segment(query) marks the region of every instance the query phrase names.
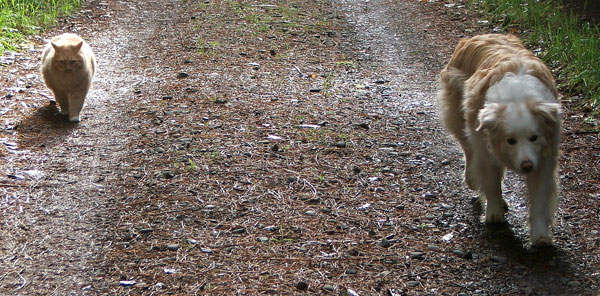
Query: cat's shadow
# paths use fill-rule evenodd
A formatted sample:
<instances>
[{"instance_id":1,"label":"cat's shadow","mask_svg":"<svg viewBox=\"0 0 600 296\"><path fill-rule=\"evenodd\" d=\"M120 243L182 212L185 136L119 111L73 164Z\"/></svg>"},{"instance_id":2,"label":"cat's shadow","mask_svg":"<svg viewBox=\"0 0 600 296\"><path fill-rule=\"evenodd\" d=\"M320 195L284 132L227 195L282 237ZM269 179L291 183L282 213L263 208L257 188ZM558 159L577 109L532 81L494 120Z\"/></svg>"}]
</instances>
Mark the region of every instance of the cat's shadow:
<instances>
[{"instance_id":1,"label":"cat's shadow","mask_svg":"<svg viewBox=\"0 0 600 296\"><path fill-rule=\"evenodd\" d=\"M55 102L51 102L44 106L40 107L17 123L14 128L17 132L19 136L17 142L20 148L30 150L34 150L52 147L63 143L65 138L72 134L73 130L78 129L78 124L69 122L67 116L60 114Z\"/></svg>"}]
</instances>

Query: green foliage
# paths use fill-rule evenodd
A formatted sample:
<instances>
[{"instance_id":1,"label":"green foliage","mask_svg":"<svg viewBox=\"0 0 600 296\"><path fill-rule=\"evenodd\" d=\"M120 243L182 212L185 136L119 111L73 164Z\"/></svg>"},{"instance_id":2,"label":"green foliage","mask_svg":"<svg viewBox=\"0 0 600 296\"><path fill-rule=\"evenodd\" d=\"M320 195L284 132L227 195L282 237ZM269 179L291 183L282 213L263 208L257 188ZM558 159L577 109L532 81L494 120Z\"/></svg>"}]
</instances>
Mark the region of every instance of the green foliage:
<instances>
[{"instance_id":1,"label":"green foliage","mask_svg":"<svg viewBox=\"0 0 600 296\"><path fill-rule=\"evenodd\" d=\"M525 33L521 36L528 47L534 49L539 56L552 68L562 90L574 94L583 94L586 99L590 99L591 105L598 106L600 102L600 30L598 25L584 22L571 11L565 8L561 1L555 0L540 1L536 0L471 0L471 7L479 11L492 21L509 31L519 28Z\"/></svg>"},{"instance_id":2,"label":"green foliage","mask_svg":"<svg viewBox=\"0 0 600 296\"><path fill-rule=\"evenodd\" d=\"M50 25L54 24L56 18L67 14L80 6L82 0L0 0L0 55L6 50L16 50L25 35L33 34Z\"/></svg>"}]
</instances>

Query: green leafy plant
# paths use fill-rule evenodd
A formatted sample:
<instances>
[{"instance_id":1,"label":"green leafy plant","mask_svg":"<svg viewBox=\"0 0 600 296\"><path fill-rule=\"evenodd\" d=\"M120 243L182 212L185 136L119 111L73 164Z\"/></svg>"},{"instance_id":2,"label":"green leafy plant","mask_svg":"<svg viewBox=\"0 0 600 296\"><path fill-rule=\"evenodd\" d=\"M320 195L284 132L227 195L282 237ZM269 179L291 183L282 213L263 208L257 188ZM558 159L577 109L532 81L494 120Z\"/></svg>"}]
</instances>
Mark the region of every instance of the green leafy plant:
<instances>
[{"instance_id":1,"label":"green leafy plant","mask_svg":"<svg viewBox=\"0 0 600 296\"><path fill-rule=\"evenodd\" d=\"M524 33L521 37L529 48L534 50L547 64L551 66L562 90L574 94L583 94L594 107L600 103L600 29L597 24L582 21L580 17L563 5L561 1L555 0L542 1L536 0L471 0L470 7L479 12L486 18L501 26L506 31L512 31L518 28Z\"/></svg>"},{"instance_id":2,"label":"green leafy plant","mask_svg":"<svg viewBox=\"0 0 600 296\"><path fill-rule=\"evenodd\" d=\"M0 0L0 54L3 54L5 50L17 50L20 44L24 39L26 35L34 34L47 27L54 24L56 19L61 16L67 15L82 5L80 0Z\"/></svg>"}]
</instances>

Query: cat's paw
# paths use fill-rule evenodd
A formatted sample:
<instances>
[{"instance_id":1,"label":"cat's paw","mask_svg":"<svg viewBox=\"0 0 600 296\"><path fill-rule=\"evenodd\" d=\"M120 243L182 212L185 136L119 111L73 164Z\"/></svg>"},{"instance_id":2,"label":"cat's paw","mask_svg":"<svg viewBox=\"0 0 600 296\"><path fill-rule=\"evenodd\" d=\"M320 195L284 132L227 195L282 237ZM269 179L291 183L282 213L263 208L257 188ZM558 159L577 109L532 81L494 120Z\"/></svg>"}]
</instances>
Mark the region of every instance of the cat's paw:
<instances>
[{"instance_id":1,"label":"cat's paw","mask_svg":"<svg viewBox=\"0 0 600 296\"><path fill-rule=\"evenodd\" d=\"M60 115L68 116L69 114L68 110L62 110L62 108L59 112Z\"/></svg>"},{"instance_id":2,"label":"cat's paw","mask_svg":"<svg viewBox=\"0 0 600 296\"><path fill-rule=\"evenodd\" d=\"M69 120L71 122L76 123L80 122L80 120L79 116L72 116L74 117L70 117Z\"/></svg>"}]
</instances>

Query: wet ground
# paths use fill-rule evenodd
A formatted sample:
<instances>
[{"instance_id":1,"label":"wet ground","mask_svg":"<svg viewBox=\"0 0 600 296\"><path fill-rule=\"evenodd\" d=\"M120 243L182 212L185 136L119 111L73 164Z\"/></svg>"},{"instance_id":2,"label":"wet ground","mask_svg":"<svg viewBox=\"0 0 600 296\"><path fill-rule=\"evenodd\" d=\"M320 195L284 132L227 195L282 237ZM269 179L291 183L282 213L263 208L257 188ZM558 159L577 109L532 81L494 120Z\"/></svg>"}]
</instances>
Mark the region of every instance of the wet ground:
<instances>
[{"instance_id":1,"label":"wet ground","mask_svg":"<svg viewBox=\"0 0 600 296\"><path fill-rule=\"evenodd\" d=\"M518 177L509 174L505 194L510 206L508 224L488 228L480 222L480 207L461 181L462 160L459 150L438 124L435 104L436 78L459 38L493 29L477 25L477 19L457 6L438 2L374 0L240 2L222 1L93 1L89 1L80 14L66 19L44 39L63 31L75 31L90 42L99 60L99 71L80 124L71 124L57 113L37 72L39 52L44 38L34 38L31 51L3 60L0 88L0 185L2 220L0 231L0 295L194 295L319 294L398 295L534 295L597 294L600 279L599 232L598 133L586 131L575 98L563 99L565 107L561 163L561 201L555 231L556 248L536 249L528 245L523 187Z\"/></svg>"}]
</instances>

